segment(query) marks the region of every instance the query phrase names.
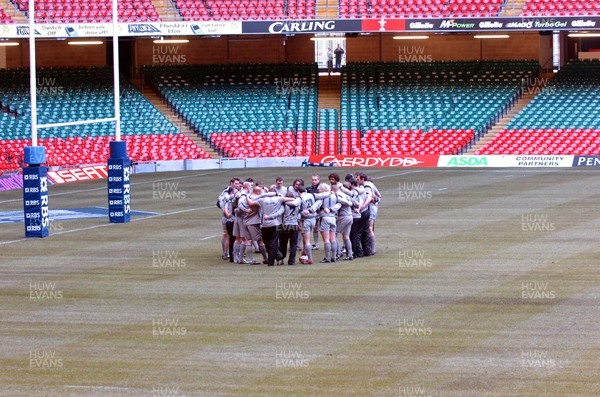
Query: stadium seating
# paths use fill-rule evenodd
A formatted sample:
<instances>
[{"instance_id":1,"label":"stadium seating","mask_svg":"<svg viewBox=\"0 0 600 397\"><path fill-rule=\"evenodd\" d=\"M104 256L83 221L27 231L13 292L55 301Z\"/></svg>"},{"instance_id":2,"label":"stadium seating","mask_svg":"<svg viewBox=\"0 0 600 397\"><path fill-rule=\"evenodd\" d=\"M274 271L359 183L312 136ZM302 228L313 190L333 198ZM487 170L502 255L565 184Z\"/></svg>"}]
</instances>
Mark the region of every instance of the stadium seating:
<instances>
[{"instance_id":1,"label":"stadium seating","mask_svg":"<svg viewBox=\"0 0 600 397\"><path fill-rule=\"evenodd\" d=\"M264 143L262 155L269 153L280 153L282 148L271 150L268 144L272 139L279 145L288 147L295 151L299 145L304 146L307 136L313 136L316 129L317 69L315 64L304 64L292 65L273 64L263 65L152 66L142 69L146 78L158 91L171 108L181 115L191 128L225 154L238 156L244 146L240 143L244 136L258 143ZM264 137L259 135L269 133ZM290 139L290 132L294 138Z\"/></svg>"},{"instance_id":2,"label":"stadium seating","mask_svg":"<svg viewBox=\"0 0 600 397\"><path fill-rule=\"evenodd\" d=\"M155 135L145 135L125 136L121 139L127 142L128 152L128 157L135 161L192 159L205 159L210 157L204 150L199 147L188 137L183 134L157 134ZM109 157L109 143L115 137L103 136L85 137L54 138L40 139L38 145L46 147L47 166L73 166L85 164L106 164ZM31 139L14 140L2 141L3 147L0 157L0 171L18 170L21 166L24 146L31 145Z\"/></svg>"},{"instance_id":3,"label":"stadium seating","mask_svg":"<svg viewBox=\"0 0 600 397\"><path fill-rule=\"evenodd\" d=\"M522 13L523 16L571 16L598 15L600 12L600 1L594 0L557 0L551 1L527 0L523 8Z\"/></svg>"},{"instance_id":4,"label":"stadium seating","mask_svg":"<svg viewBox=\"0 0 600 397\"><path fill-rule=\"evenodd\" d=\"M0 6L0 24L10 24L15 23L15 22L9 14Z\"/></svg>"},{"instance_id":5,"label":"stadium seating","mask_svg":"<svg viewBox=\"0 0 600 397\"><path fill-rule=\"evenodd\" d=\"M293 19L314 19L315 15L315 4L314 0L207 0L203 1L199 0L174 0L174 4L179 11L184 20L192 21L203 20L270 20Z\"/></svg>"},{"instance_id":6,"label":"stadium seating","mask_svg":"<svg viewBox=\"0 0 600 397\"><path fill-rule=\"evenodd\" d=\"M507 124L506 129L500 133L488 144L479 150L479 154L584 154L600 154L597 143L598 135L600 131L600 60L587 60L585 61L572 61L564 65L560 72L552 78L535 98Z\"/></svg>"},{"instance_id":7,"label":"stadium seating","mask_svg":"<svg viewBox=\"0 0 600 397\"><path fill-rule=\"evenodd\" d=\"M523 81L537 75L539 65L534 61L486 61L482 62L430 62L350 64L343 70L341 111L342 149L354 140L347 141L358 131L364 146L367 150L378 150L368 138L373 131L390 131L394 133L381 135L385 139L392 139L389 146L397 139L414 140L413 133L422 135L428 151L457 153L467 148L469 142L464 141L464 136L476 137L488 130L508 109L520 95ZM401 145L402 150L411 150L402 153L415 153L423 150L419 144L413 146ZM347 148L352 153L361 152L361 147L351 145ZM431 139L439 140L440 145L432 145ZM379 141L384 152L386 141Z\"/></svg>"},{"instance_id":8,"label":"stadium seating","mask_svg":"<svg viewBox=\"0 0 600 397\"><path fill-rule=\"evenodd\" d=\"M430 18L453 17L497 17L504 0L426 0L422 1L414 0L340 0L339 5L341 18Z\"/></svg>"},{"instance_id":9,"label":"stadium seating","mask_svg":"<svg viewBox=\"0 0 600 397\"><path fill-rule=\"evenodd\" d=\"M35 18L37 23L106 23L112 21L112 0L87 0L75 2L68 0L41 0L35 2L36 6ZM162 21L156 10L154 5L151 0L119 0L118 7L119 22L135 22ZM12 0L23 13L28 14L29 5L28 0Z\"/></svg>"},{"instance_id":10,"label":"stadium seating","mask_svg":"<svg viewBox=\"0 0 600 397\"><path fill-rule=\"evenodd\" d=\"M38 75L38 124L61 123L114 117L112 82L112 70L108 67L87 69L41 69ZM176 127L169 121L127 81L122 78L120 100L121 132L131 143L129 150L130 157L137 160L184 159L204 158L207 154L180 133ZM31 120L29 96L29 72L25 69L0 69L0 140L2 144L1 154L8 168L8 156L12 166L18 165L24 143L31 135ZM38 129L38 135L48 148L61 147L59 142L99 143L106 144L104 149L95 146L93 150L88 150L88 146L83 146L78 150L69 150L61 157L58 152L49 152L49 161L54 165L70 165L77 161L88 163L105 162L104 151L108 149L107 137L114 134L115 127L113 121L81 125Z\"/></svg>"}]
</instances>

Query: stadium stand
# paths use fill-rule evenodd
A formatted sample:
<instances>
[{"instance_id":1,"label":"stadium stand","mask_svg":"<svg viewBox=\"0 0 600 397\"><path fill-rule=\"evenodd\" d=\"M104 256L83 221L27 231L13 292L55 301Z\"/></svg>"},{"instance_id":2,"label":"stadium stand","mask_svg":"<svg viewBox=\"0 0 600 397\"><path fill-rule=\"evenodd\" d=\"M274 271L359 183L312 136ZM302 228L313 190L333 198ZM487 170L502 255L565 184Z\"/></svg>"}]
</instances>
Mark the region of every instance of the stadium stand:
<instances>
[{"instance_id":1,"label":"stadium stand","mask_svg":"<svg viewBox=\"0 0 600 397\"><path fill-rule=\"evenodd\" d=\"M455 154L463 152L474 138L484 133L501 117L520 95L523 81L538 75L539 67L536 61L483 61L479 62L422 62L400 63L365 63L349 64L343 73L342 82L341 123L342 151L346 148L353 154L382 152L416 154ZM362 145L358 146L357 133Z\"/></svg>"},{"instance_id":2,"label":"stadium stand","mask_svg":"<svg viewBox=\"0 0 600 397\"><path fill-rule=\"evenodd\" d=\"M596 60L568 62L531 102L508 123L505 130L501 131L490 143L478 150L476 154L600 154L598 138L600 134L600 61Z\"/></svg>"},{"instance_id":3,"label":"stadium stand","mask_svg":"<svg viewBox=\"0 0 600 397\"><path fill-rule=\"evenodd\" d=\"M35 19L37 23L107 23L112 21L112 0L86 0L75 2L68 0L40 0L35 2L36 6ZM135 22L162 21L151 0L119 0L118 7L119 22ZM28 0L11 0L17 5L19 10L27 14L29 7Z\"/></svg>"},{"instance_id":4,"label":"stadium stand","mask_svg":"<svg viewBox=\"0 0 600 397\"><path fill-rule=\"evenodd\" d=\"M203 20L270 20L293 19L314 19L315 15L315 0L207 0L174 0L174 4L179 11L184 20L190 21Z\"/></svg>"},{"instance_id":5,"label":"stadium stand","mask_svg":"<svg viewBox=\"0 0 600 397\"><path fill-rule=\"evenodd\" d=\"M112 70L108 67L87 69L42 69L37 80L38 106L38 124L69 122L114 117L114 102L112 88ZM125 79L121 79L121 134L131 143L129 151L133 160L153 160L183 158L207 158L207 154L183 135ZM5 148L0 168L10 169L18 168L18 160L31 133L31 123L29 89L29 73L27 69L0 69L0 140ZM105 162L108 157L106 139L114 133L114 122L101 123L43 129L37 131L43 146L48 146L48 165L70 165ZM70 143L81 149L61 151L52 148L70 148Z\"/></svg>"},{"instance_id":6,"label":"stadium stand","mask_svg":"<svg viewBox=\"0 0 600 397\"><path fill-rule=\"evenodd\" d=\"M561 0L549 1L527 0L522 10L522 16L572 16L597 15L600 11L600 2L595 0L583 1L585 0Z\"/></svg>"},{"instance_id":7,"label":"stadium stand","mask_svg":"<svg viewBox=\"0 0 600 397\"><path fill-rule=\"evenodd\" d=\"M427 0L423 1L411 0L340 0L339 5L341 18L430 18L453 17L493 17L497 16L504 2L503 0Z\"/></svg>"},{"instance_id":8,"label":"stadium stand","mask_svg":"<svg viewBox=\"0 0 600 397\"><path fill-rule=\"evenodd\" d=\"M286 155L303 155L312 153L316 132L317 64L297 64L293 65L267 64L260 65L154 66L142 68L147 81L156 88L164 99L196 132L224 154L231 157L262 157Z\"/></svg>"},{"instance_id":9,"label":"stadium stand","mask_svg":"<svg viewBox=\"0 0 600 397\"><path fill-rule=\"evenodd\" d=\"M0 6L0 24L10 24L15 23L15 22L9 14Z\"/></svg>"}]
</instances>

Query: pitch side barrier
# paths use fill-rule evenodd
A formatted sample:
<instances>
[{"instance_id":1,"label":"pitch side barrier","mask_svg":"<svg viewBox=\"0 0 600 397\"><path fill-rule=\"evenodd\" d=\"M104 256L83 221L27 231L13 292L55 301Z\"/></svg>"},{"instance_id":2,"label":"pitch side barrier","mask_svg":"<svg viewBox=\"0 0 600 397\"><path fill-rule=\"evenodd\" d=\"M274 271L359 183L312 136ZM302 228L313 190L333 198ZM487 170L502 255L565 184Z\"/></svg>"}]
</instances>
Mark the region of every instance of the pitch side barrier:
<instances>
[{"instance_id":1,"label":"pitch side barrier","mask_svg":"<svg viewBox=\"0 0 600 397\"><path fill-rule=\"evenodd\" d=\"M260 168L312 166L316 167L401 168L541 168L600 167L600 155L576 156L570 155L384 155L315 155L308 157L252 158L156 161L137 163L132 167L132 174L146 173L240 168ZM108 178L108 169L106 164L99 164L74 167L48 167L47 178L49 185L104 179ZM0 177L0 191L23 188L23 174L12 173Z\"/></svg>"}]
</instances>

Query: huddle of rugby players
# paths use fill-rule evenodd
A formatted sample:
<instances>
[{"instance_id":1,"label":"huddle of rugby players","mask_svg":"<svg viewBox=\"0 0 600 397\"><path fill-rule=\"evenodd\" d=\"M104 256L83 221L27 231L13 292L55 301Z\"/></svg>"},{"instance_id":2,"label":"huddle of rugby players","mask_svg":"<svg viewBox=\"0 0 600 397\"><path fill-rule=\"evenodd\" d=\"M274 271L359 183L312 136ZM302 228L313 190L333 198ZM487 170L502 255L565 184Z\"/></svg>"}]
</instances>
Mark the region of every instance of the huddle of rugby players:
<instances>
[{"instance_id":1,"label":"huddle of rugby players","mask_svg":"<svg viewBox=\"0 0 600 397\"><path fill-rule=\"evenodd\" d=\"M319 234L323 242L324 257L319 263L330 263L339 260L351 260L376 254L374 227L381 195L377 188L364 172L347 175L343 184L338 173L331 173L328 177L330 184L321 183L319 175L311 175L311 186L305 187L303 179L295 179L292 185L286 188L282 177L278 176L268 189L260 182L249 178L243 181L239 178L233 178L217 199L217 205L220 209L223 229L222 246L222 259L239 264L251 264L283 265L286 258L288 265L295 265L297 252L302 251L298 262L309 265L314 263L312 252L319 249ZM262 259L256 260L253 254L260 254ZM311 233L314 241L311 245ZM339 234L341 243L337 242Z\"/></svg>"}]
</instances>

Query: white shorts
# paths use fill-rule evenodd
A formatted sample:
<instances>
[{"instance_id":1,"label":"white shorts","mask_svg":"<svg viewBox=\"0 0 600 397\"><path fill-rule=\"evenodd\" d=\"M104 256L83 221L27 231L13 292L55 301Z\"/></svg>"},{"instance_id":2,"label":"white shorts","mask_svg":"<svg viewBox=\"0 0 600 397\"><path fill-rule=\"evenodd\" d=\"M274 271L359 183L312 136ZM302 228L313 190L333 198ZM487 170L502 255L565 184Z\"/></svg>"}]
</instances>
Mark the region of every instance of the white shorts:
<instances>
[{"instance_id":1,"label":"white shorts","mask_svg":"<svg viewBox=\"0 0 600 397\"><path fill-rule=\"evenodd\" d=\"M369 204L369 208L370 214L369 220L373 220L373 221L377 219L378 207L378 205L374 204Z\"/></svg>"},{"instance_id":2,"label":"white shorts","mask_svg":"<svg viewBox=\"0 0 600 397\"><path fill-rule=\"evenodd\" d=\"M302 233L304 233L311 232L314 228L316 224L316 218L307 218L303 220L302 221Z\"/></svg>"},{"instance_id":3,"label":"white shorts","mask_svg":"<svg viewBox=\"0 0 600 397\"><path fill-rule=\"evenodd\" d=\"M319 226L319 231L322 232L335 232L336 230L336 218L333 216L322 217Z\"/></svg>"}]
</instances>

